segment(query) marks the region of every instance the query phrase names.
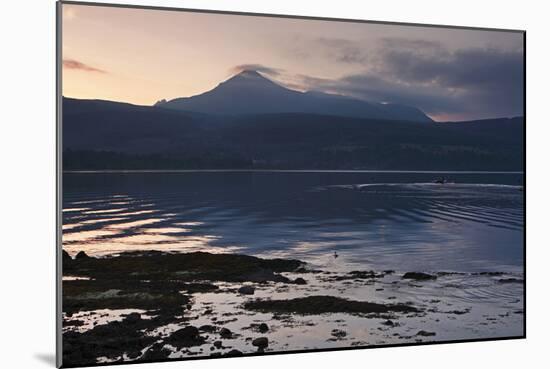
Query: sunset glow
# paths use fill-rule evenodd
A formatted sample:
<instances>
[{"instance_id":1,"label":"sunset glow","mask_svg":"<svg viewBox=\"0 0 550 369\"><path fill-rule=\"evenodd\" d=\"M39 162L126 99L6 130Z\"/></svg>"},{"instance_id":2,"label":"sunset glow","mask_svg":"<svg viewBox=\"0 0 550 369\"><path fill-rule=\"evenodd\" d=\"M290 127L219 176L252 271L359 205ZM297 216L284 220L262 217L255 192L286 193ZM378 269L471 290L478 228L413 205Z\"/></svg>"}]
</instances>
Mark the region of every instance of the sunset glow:
<instances>
[{"instance_id":1,"label":"sunset glow","mask_svg":"<svg viewBox=\"0 0 550 369\"><path fill-rule=\"evenodd\" d=\"M365 100L395 102L418 107L434 118L467 119L521 115L523 110L522 88L523 82L523 37L521 33L323 21L169 11L74 5L63 5L63 95L69 97L111 100L150 105L159 100L196 95L211 89L244 67L254 69L271 79L295 90L316 90L354 96Z\"/></svg>"}]
</instances>

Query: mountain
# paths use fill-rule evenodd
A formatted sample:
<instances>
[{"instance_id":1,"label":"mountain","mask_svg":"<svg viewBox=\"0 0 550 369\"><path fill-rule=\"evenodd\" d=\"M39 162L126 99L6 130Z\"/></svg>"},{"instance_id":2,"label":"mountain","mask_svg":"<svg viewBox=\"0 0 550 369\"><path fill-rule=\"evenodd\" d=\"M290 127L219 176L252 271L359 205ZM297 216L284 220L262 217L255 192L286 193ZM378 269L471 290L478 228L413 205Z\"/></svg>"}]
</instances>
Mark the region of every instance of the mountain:
<instances>
[{"instance_id":1,"label":"mountain","mask_svg":"<svg viewBox=\"0 0 550 369\"><path fill-rule=\"evenodd\" d=\"M64 98L62 106L63 118L63 166L65 170L108 169L338 169L453 170L522 170L524 155L524 122L523 117L452 123L393 121L303 113L252 114L233 116L223 116L168 109L161 106L142 106L98 100L81 100Z\"/></svg>"},{"instance_id":2,"label":"mountain","mask_svg":"<svg viewBox=\"0 0 550 369\"><path fill-rule=\"evenodd\" d=\"M421 111L413 107L391 104L372 103L344 96L311 91L303 92L288 89L266 78L256 71L246 70L217 85L214 89L196 96L177 98L169 101L161 100L156 105L165 108L222 115L267 114L280 113L304 113L389 120L428 122L433 121Z\"/></svg>"}]
</instances>

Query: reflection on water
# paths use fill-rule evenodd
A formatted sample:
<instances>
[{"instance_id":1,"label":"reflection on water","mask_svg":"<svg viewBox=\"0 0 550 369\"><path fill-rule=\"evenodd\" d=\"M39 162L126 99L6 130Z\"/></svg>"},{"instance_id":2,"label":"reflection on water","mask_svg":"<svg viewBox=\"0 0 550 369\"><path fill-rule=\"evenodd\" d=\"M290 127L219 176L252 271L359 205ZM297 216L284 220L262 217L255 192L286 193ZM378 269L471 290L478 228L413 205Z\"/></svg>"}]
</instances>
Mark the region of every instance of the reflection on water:
<instances>
[{"instance_id":1,"label":"reflection on water","mask_svg":"<svg viewBox=\"0 0 550 369\"><path fill-rule=\"evenodd\" d=\"M84 249L88 254L103 255L129 250L168 250L184 252L200 250L214 252L237 252L262 256L295 257L322 267L349 269L359 265L363 268L407 270L447 270L466 271L499 270L522 272L523 260L523 209L522 174L490 174L462 173L445 174L455 183L442 185L431 183L436 173L262 172L184 172L175 173L64 173L63 247L72 254Z\"/></svg>"}]
</instances>

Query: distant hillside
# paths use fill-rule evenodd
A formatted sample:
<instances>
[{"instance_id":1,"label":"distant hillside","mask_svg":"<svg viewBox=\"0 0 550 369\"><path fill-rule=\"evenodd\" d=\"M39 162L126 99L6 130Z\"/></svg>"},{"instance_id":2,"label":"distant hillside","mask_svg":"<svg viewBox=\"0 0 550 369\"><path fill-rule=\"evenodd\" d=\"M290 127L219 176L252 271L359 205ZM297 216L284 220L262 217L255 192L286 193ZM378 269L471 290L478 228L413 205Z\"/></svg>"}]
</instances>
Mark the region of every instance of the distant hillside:
<instances>
[{"instance_id":1,"label":"distant hillside","mask_svg":"<svg viewBox=\"0 0 550 369\"><path fill-rule=\"evenodd\" d=\"M433 121L417 108L402 105L373 103L338 95L334 95L318 92L301 92L288 89L264 77L256 71L244 71L221 83L215 88L202 94L186 98L178 98L168 101L163 100L158 102L158 106L172 109L224 115L264 114L281 113L304 113L378 119L429 122Z\"/></svg>"},{"instance_id":2,"label":"distant hillside","mask_svg":"<svg viewBox=\"0 0 550 369\"><path fill-rule=\"evenodd\" d=\"M278 169L389 169L414 170L523 170L523 118L507 118L479 121L448 123L395 121L300 113L255 114L223 116L168 109L161 106L149 107L95 100L80 100L65 98L63 102L63 131L64 169L200 169L221 168Z\"/></svg>"}]
</instances>

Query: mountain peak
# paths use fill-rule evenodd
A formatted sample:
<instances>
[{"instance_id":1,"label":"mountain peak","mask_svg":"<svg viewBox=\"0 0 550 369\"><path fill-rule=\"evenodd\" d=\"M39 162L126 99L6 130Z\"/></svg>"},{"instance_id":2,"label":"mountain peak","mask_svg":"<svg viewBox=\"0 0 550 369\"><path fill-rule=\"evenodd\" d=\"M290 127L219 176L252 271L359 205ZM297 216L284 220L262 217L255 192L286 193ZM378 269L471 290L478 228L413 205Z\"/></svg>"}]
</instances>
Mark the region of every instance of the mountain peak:
<instances>
[{"instance_id":1,"label":"mountain peak","mask_svg":"<svg viewBox=\"0 0 550 369\"><path fill-rule=\"evenodd\" d=\"M281 91L279 90L291 91L280 85L268 78L267 78L257 71L252 69L245 69L219 84L212 92L220 89L224 90L229 89L255 93L259 92L261 93L267 90L274 90Z\"/></svg>"},{"instance_id":2,"label":"mountain peak","mask_svg":"<svg viewBox=\"0 0 550 369\"><path fill-rule=\"evenodd\" d=\"M375 119L399 120L406 121L432 121L424 113L415 108L396 105L382 105L355 99L347 96L330 94L319 92L303 92L290 89L266 77L256 70L252 69L244 69L220 83L213 89L198 95L186 98L178 98L165 102L158 103L163 107L209 114L230 115L256 114L291 113L308 113L322 115L331 115Z\"/></svg>"},{"instance_id":3,"label":"mountain peak","mask_svg":"<svg viewBox=\"0 0 550 369\"><path fill-rule=\"evenodd\" d=\"M251 69L247 69L243 70L239 73L234 76L238 76L246 78L258 78L267 79L260 74L260 73L255 70Z\"/></svg>"},{"instance_id":4,"label":"mountain peak","mask_svg":"<svg viewBox=\"0 0 550 369\"><path fill-rule=\"evenodd\" d=\"M233 82L250 83L267 82L272 83L274 82L265 77L256 70L246 69L234 75L225 81L226 82L232 81Z\"/></svg>"}]
</instances>

